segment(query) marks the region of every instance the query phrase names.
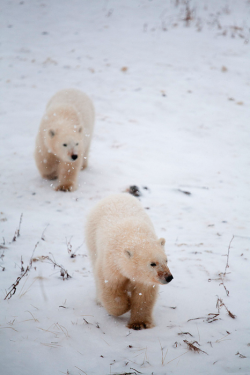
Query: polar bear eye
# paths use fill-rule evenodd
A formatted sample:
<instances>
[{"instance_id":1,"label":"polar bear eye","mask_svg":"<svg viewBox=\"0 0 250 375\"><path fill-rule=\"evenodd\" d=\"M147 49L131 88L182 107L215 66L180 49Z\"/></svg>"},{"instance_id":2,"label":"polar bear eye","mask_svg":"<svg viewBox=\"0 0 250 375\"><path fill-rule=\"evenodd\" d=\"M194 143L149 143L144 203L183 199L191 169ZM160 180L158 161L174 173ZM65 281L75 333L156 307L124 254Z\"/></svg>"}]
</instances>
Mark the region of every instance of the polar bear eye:
<instances>
[{"instance_id":1,"label":"polar bear eye","mask_svg":"<svg viewBox=\"0 0 250 375\"><path fill-rule=\"evenodd\" d=\"M80 143L76 143L76 146L80 145L78 144Z\"/></svg>"},{"instance_id":2,"label":"polar bear eye","mask_svg":"<svg viewBox=\"0 0 250 375\"><path fill-rule=\"evenodd\" d=\"M67 147L67 144L65 143L62 145L65 147Z\"/></svg>"},{"instance_id":3,"label":"polar bear eye","mask_svg":"<svg viewBox=\"0 0 250 375\"><path fill-rule=\"evenodd\" d=\"M155 261L154 263L153 261L150 265L153 267L157 266L156 265Z\"/></svg>"}]
</instances>

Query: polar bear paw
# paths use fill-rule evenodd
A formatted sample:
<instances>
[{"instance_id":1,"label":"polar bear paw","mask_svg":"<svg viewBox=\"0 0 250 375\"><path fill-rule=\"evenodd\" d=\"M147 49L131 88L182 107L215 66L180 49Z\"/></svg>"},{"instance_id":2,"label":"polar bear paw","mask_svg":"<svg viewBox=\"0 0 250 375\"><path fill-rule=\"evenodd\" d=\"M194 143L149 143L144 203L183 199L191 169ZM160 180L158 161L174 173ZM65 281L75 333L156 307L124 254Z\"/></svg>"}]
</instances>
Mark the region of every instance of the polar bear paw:
<instances>
[{"instance_id":1,"label":"polar bear paw","mask_svg":"<svg viewBox=\"0 0 250 375\"><path fill-rule=\"evenodd\" d=\"M154 327L154 324L151 322L146 322L148 321L143 322L139 321L139 322L128 323L127 327L131 329L138 330L146 329Z\"/></svg>"},{"instance_id":2,"label":"polar bear paw","mask_svg":"<svg viewBox=\"0 0 250 375\"><path fill-rule=\"evenodd\" d=\"M70 192L75 190L74 187L74 185L72 184L62 184L58 186L54 189L57 191Z\"/></svg>"}]
</instances>

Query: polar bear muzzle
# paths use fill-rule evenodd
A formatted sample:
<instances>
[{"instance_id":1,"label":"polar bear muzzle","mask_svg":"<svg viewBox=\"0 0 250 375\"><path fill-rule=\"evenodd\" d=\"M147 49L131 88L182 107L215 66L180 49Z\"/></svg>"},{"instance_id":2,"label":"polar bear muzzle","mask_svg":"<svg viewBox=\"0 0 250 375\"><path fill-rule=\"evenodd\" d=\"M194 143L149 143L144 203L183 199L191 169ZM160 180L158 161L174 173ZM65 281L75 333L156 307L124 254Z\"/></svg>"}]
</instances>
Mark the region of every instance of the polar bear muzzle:
<instances>
[{"instance_id":1,"label":"polar bear muzzle","mask_svg":"<svg viewBox=\"0 0 250 375\"><path fill-rule=\"evenodd\" d=\"M170 283L173 279L173 278L172 274L168 274L160 272L158 272L158 274L159 280L161 284L166 284Z\"/></svg>"},{"instance_id":2,"label":"polar bear muzzle","mask_svg":"<svg viewBox=\"0 0 250 375\"><path fill-rule=\"evenodd\" d=\"M172 282L170 281L174 278L172 277L174 276L170 275L165 278L167 283Z\"/></svg>"}]
</instances>

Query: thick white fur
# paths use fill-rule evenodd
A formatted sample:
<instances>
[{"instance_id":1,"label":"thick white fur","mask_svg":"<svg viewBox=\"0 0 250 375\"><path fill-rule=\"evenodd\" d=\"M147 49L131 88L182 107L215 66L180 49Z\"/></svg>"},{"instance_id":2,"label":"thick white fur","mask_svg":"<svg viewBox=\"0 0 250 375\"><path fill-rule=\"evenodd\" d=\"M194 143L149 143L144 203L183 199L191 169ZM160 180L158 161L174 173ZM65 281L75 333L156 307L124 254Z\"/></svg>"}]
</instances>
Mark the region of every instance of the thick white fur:
<instances>
[{"instance_id":1,"label":"thick white fur","mask_svg":"<svg viewBox=\"0 0 250 375\"><path fill-rule=\"evenodd\" d=\"M58 178L59 184L55 190L72 191L77 188L77 179L79 171L87 167L88 161L88 156L94 125L94 108L92 103L88 96L79 90L73 89L65 89L56 93L49 101L44 115L41 121L39 131L36 139L35 158L38 169L43 178L50 179ZM71 157L78 157L75 161Z\"/></svg>"},{"instance_id":2,"label":"thick white fur","mask_svg":"<svg viewBox=\"0 0 250 375\"><path fill-rule=\"evenodd\" d=\"M152 310L157 297L158 285L167 283L166 278L172 275L167 265L167 258L164 251L165 240L157 238L152 224L148 216L138 200L127 193L110 196L100 201L89 214L86 227L86 240L92 262L96 284L97 299L107 310L111 315L120 316L131 309L131 315L128 327L134 329L149 328L153 326ZM153 268L152 263L156 264Z\"/></svg>"}]
</instances>

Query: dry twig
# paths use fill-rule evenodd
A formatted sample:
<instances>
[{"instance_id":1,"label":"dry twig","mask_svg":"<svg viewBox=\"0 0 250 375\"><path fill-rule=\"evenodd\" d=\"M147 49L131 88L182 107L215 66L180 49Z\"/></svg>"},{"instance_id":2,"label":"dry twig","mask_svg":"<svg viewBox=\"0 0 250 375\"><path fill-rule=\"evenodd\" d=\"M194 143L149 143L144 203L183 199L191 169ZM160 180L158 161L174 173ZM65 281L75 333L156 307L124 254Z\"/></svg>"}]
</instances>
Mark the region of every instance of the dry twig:
<instances>
[{"instance_id":1,"label":"dry twig","mask_svg":"<svg viewBox=\"0 0 250 375\"><path fill-rule=\"evenodd\" d=\"M190 9L189 0L186 0L185 3L186 7L185 12L185 18L183 19L186 23L187 28L188 27L190 23L194 18L194 9Z\"/></svg>"},{"instance_id":2,"label":"dry twig","mask_svg":"<svg viewBox=\"0 0 250 375\"><path fill-rule=\"evenodd\" d=\"M229 256L232 240L233 242L234 237L235 236L233 236L229 244L228 248L228 252L226 256L227 256L227 260L225 268L225 271L219 274L219 278L215 279L208 279L209 282L213 280L219 280L222 282L218 285L223 285L224 288L227 296L229 296L229 291L226 287L224 281L225 277L227 273L227 268L229 268Z\"/></svg>"},{"instance_id":3,"label":"dry twig","mask_svg":"<svg viewBox=\"0 0 250 375\"><path fill-rule=\"evenodd\" d=\"M72 246L71 242L72 236L71 236L68 241L67 237L65 237L66 241L67 249L69 255L71 256L72 250Z\"/></svg>"},{"instance_id":4,"label":"dry twig","mask_svg":"<svg viewBox=\"0 0 250 375\"><path fill-rule=\"evenodd\" d=\"M167 348L166 352L164 356L164 350L161 344L160 339L159 341L160 345L162 354L162 365L164 365L164 363L168 350Z\"/></svg>"},{"instance_id":5,"label":"dry twig","mask_svg":"<svg viewBox=\"0 0 250 375\"><path fill-rule=\"evenodd\" d=\"M72 250L73 252L73 248L71 243L72 235L68 241L67 236L66 238L66 242L68 254L69 254L71 258L75 258L76 257L76 253L81 247L82 245L83 247L83 242L80 246L79 245L73 253Z\"/></svg>"},{"instance_id":6,"label":"dry twig","mask_svg":"<svg viewBox=\"0 0 250 375\"><path fill-rule=\"evenodd\" d=\"M22 259L22 255L21 257L21 272L24 272L24 268L23 265L24 263Z\"/></svg>"},{"instance_id":7,"label":"dry twig","mask_svg":"<svg viewBox=\"0 0 250 375\"><path fill-rule=\"evenodd\" d=\"M193 336L191 333L187 332L181 332L177 334L182 336L185 335L190 335L192 338Z\"/></svg>"},{"instance_id":8,"label":"dry twig","mask_svg":"<svg viewBox=\"0 0 250 375\"><path fill-rule=\"evenodd\" d=\"M209 312L208 317L201 317L190 319L186 322L188 322L194 320L204 319L209 323L211 323L219 319L216 318L219 316L219 313L210 313ZM182 333L178 334L181 335L181 334Z\"/></svg>"},{"instance_id":9,"label":"dry twig","mask_svg":"<svg viewBox=\"0 0 250 375\"><path fill-rule=\"evenodd\" d=\"M238 352L234 355L238 355L240 359L241 358L245 358L247 357L243 355Z\"/></svg>"},{"instance_id":10,"label":"dry twig","mask_svg":"<svg viewBox=\"0 0 250 375\"><path fill-rule=\"evenodd\" d=\"M12 240L12 242L15 242L17 238L18 237L20 236L21 222L22 224L23 212L20 217L19 226L17 230L16 230Z\"/></svg>"},{"instance_id":11,"label":"dry twig","mask_svg":"<svg viewBox=\"0 0 250 375\"><path fill-rule=\"evenodd\" d=\"M230 340L231 339L226 339L226 337L228 337L231 333L227 331L226 330L227 334L228 335L226 335L221 338L216 340L216 343L219 343L226 340Z\"/></svg>"},{"instance_id":12,"label":"dry twig","mask_svg":"<svg viewBox=\"0 0 250 375\"><path fill-rule=\"evenodd\" d=\"M229 255L231 244L234 238L234 236L233 236L230 242L228 247L227 260L224 273L224 277L226 275L226 271L228 267L229 269Z\"/></svg>"},{"instance_id":13,"label":"dry twig","mask_svg":"<svg viewBox=\"0 0 250 375\"><path fill-rule=\"evenodd\" d=\"M194 345L195 343L199 345L200 344L196 341L193 342L193 343L186 341L188 340L182 340L188 345L188 349L195 352L200 353L200 352L204 353L208 355L206 352L200 349L196 346Z\"/></svg>"},{"instance_id":14,"label":"dry twig","mask_svg":"<svg viewBox=\"0 0 250 375\"><path fill-rule=\"evenodd\" d=\"M44 237L46 229L48 228L49 224L48 224L43 231L41 237L42 240L45 241L45 235Z\"/></svg>"},{"instance_id":15,"label":"dry twig","mask_svg":"<svg viewBox=\"0 0 250 375\"><path fill-rule=\"evenodd\" d=\"M210 313L207 315L209 315L207 319L206 319L208 323L211 323L220 319L216 318L219 316L219 313L215 314L217 313Z\"/></svg>"},{"instance_id":16,"label":"dry twig","mask_svg":"<svg viewBox=\"0 0 250 375\"><path fill-rule=\"evenodd\" d=\"M86 372L85 373L82 369L78 368L80 367L74 366L83 373L87 375Z\"/></svg>"},{"instance_id":17,"label":"dry twig","mask_svg":"<svg viewBox=\"0 0 250 375\"><path fill-rule=\"evenodd\" d=\"M34 261L45 260L47 260L54 265L54 269L56 267L60 268L60 276L63 277L63 281L64 280L72 277L68 274L68 273L66 269L62 266L58 264L57 264L55 260L50 258L49 256L41 256L39 257L34 259Z\"/></svg>"},{"instance_id":18,"label":"dry twig","mask_svg":"<svg viewBox=\"0 0 250 375\"><path fill-rule=\"evenodd\" d=\"M220 274L219 274L221 281L220 285L223 285L224 288L227 296L229 295L229 292L224 283L224 279L226 275L227 268L229 268L229 255L231 244L234 238L234 236L233 236L230 242L228 247L227 260L224 273Z\"/></svg>"},{"instance_id":19,"label":"dry twig","mask_svg":"<svg viewBox=\"0 0 250 375\"><path fill-rule=\"evenodd\" d=\"M131 369L135 371L137 371L135 372L141 374L141 372L133 368L129 368Z\"/></svg>"},{"instance_id":20,"label":"dry twig","mask_svg":"<svg viewBox=\"0 0 250 375\"><path fill-rule=\"evenodd\" d=\"M31 257L30 260L29 264L26 268L26 270L21 271L21 276L19 276L16 280L14 284L12 284L11 290L8 292L4 299L4 300L9 299L16 293L16 288L19 284L22 278L27 275L30 270L32 267L33 255L35 250L39 243L38 241L37 244L36 244Z\"/></svg>"},{"instance_id":21,"label":"dry twig","mask_svg":"<svg viewBox=\"0 0 250 375\"><path fill-rule=\"evenodd\" d=\"M229 316L233 319L237 318L235 317L237 316L232 313L231 312L224 303L222 299L218 297L217 299L216 306L218 310L218 315L220 312L220 308L224 306Z\"/></svg>"}]
</instances>

